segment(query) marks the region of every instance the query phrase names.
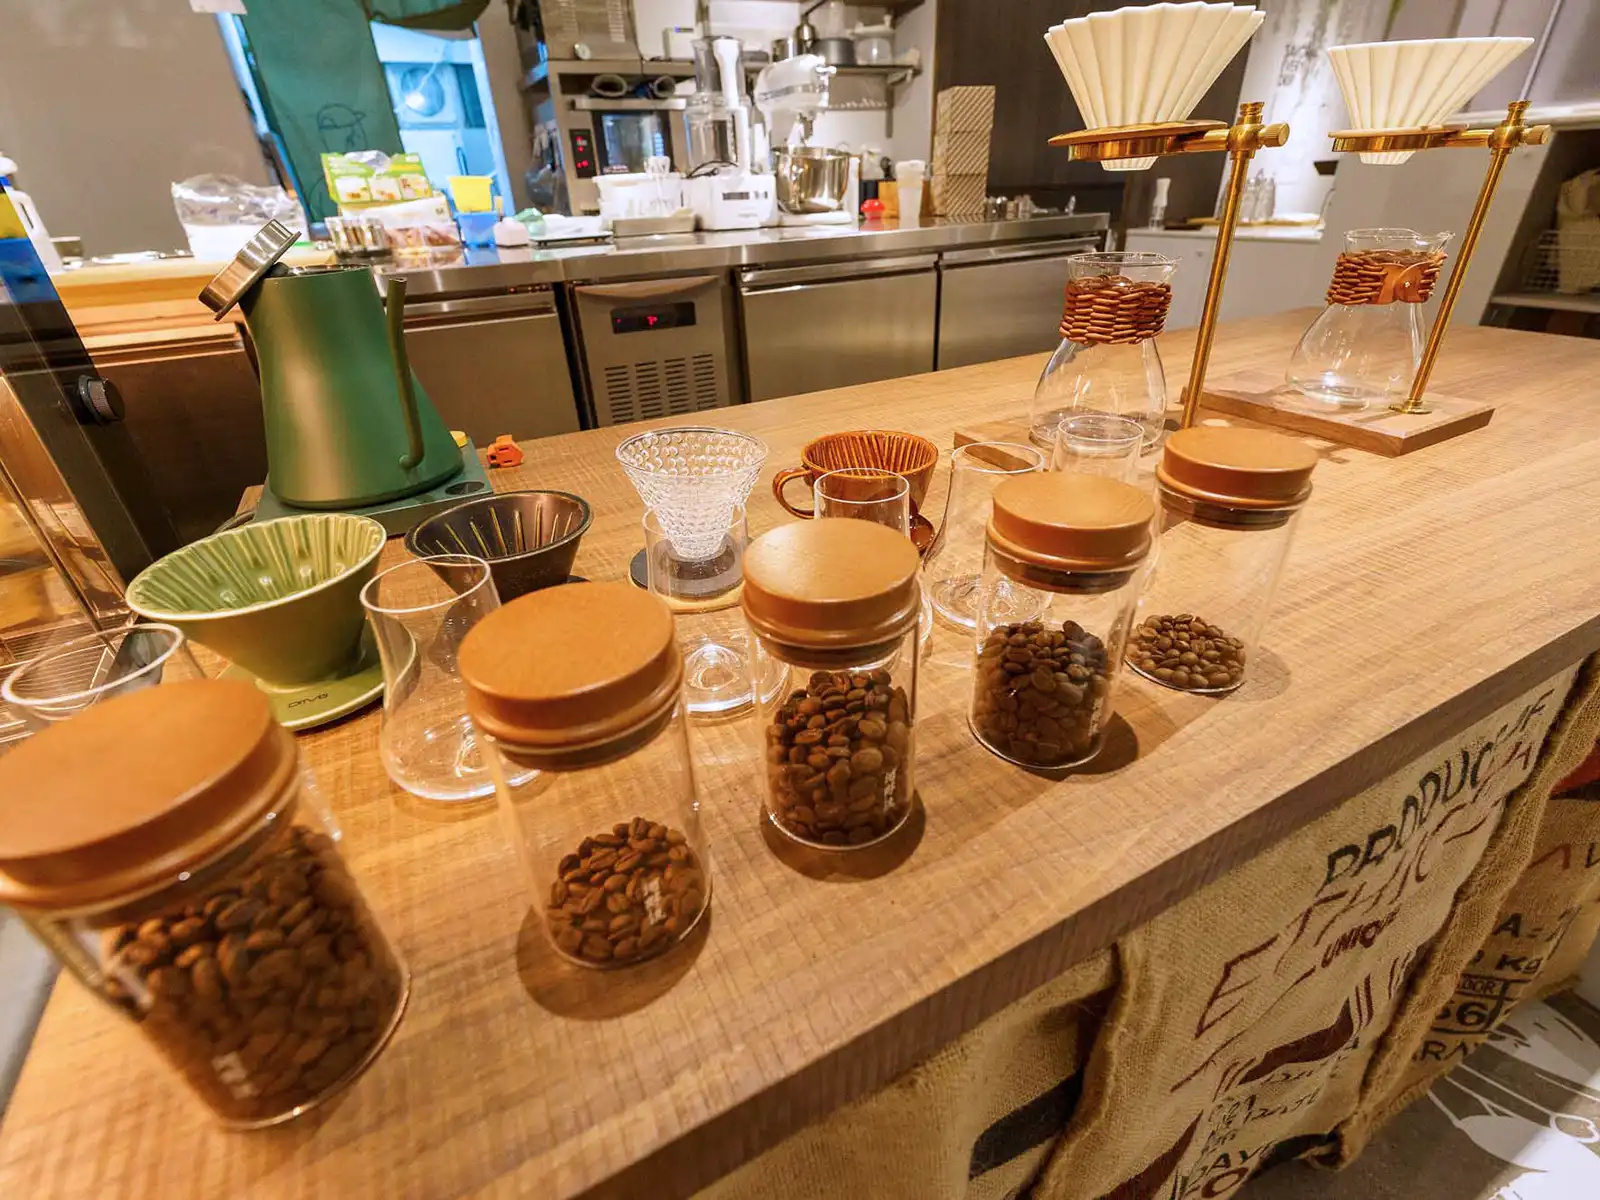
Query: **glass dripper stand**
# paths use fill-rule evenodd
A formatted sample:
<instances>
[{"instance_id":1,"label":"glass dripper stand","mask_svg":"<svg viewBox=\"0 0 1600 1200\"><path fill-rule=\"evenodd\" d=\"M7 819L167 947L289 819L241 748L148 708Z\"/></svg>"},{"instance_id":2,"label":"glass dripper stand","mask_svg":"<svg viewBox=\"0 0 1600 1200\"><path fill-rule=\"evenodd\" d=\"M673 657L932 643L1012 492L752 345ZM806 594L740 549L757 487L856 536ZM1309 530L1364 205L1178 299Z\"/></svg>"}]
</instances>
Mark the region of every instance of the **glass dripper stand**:
<instances>
[{"instance_id":1,"label":"glass dripper stand","mask_svg":"<svg viewBox=\"0 0 1600 1200\"><path fill-rule=\"evenodd\" d=\"M1030 439L1038 446L1053 450L1057 427L1065 417L1087 412L1130 417L1143 427L1145 449L1153 448L1162 436L1167 403L1166 379L1154 337L1161 332L1171 299L1171 278L1176 260L1150 252L1098 252L1069 256L1064 312L1060 329L1062 341L1044 369L1036 387L1030 411Z\"/></svg>"},{"instance_id":2,"label":"glass dripper stand","mask_svg":"<svg viewBox=\"0 0 1600 1200\"><path fill-rule=\"evenodd\" d=\"M736 608L741 594L744 528L743 506L766 460L767 448L760 439L735 431L706 427L678 427L645 432L627 439L617 449L617 458L650 513L647 527L661 531L630 563L632 582L655 592L674 610L685 660L687 704L692 715L719 715L735 712L751 703L748 639Z\"/></svg>"},{"instance_id":3,"label":"glass dripper stand","mask_svg":"<svg viewBox=\"0 0 1600 1200\"><path fill-rule=\"evenodd\" d=\"M1292 390L1283 397L1289 406L1319 413L1351 413L1406 396L1420 363L1426 337L1421 311L1437 280L1451 233L1422 234L1406 228L1351 229L1345 236L1345 250L1339 255L1327 295L1327 307L1304 332L1292 355L1285 377Z\"/></svg>"}]
</instances>

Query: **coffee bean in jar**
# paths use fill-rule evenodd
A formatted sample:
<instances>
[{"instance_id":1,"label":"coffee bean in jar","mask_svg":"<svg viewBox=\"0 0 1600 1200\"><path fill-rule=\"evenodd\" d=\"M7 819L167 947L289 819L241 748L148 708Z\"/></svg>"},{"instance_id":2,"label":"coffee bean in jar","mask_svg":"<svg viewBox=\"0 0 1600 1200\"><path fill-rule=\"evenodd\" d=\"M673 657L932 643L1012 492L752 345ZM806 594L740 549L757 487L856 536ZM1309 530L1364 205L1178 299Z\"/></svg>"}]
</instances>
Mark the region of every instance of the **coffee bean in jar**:
<instances>
[{"instance_id":1,"label":"coffee bean in jar","mask_svg":"<svg viewBox=\"0 0 1600 1200\"><path fill-rule=\"evenodd\" d=\"M972 720L979 737L1020 763L1048 767L1080 762L1092 756L1099 747L1102 708L1108 689L1107 653L1102 640L1071 619L1052 629L1038 620L999 626L987 635L978 654Z\"/></svg>"},{"instance_id":2,"label":"coffee bean in jar","mask_svg":"<svg viewBox=\"0 0 1600 1200\"><path fill-rule=\"evenodd\" d=\"M1136 627L1127 662L1139 673L1176 689L1200 692L1222 692L1238 687L1244 677L1245 647L1240 639L1230 636L1222 629L1193 614L1148 617Z\"/></svg>"},{"instance_id":3,"label":"coffee bean in jar","mask_svg":"<svg viewBox=\"0 0 1600 1200\"><path fill-rule=\"evenodd\" d=\"M865 672L813 671L805 688L793 692L786 703L775 709L766 731L768 771L773 818L783 830L802 840L834 847L866 845L893 830L907 814L910 796L902 769L911 734L906 690L895 685L889 672L881 668Z\"/></svg>"},{"instance_id":4,"label":"coffee bean in jar","mask_svg":"<svg viewBox=\"0 0 1600 1200\"><path fill-rule=\"evenodd\" d=\"M166 683L104 701L28 740L0 760L0 901L14 909L92 993L115 1007L225 1124L249 1129L296 1116L349 1081L377 1054L400 1020L408 992L408 974L346 868L309 789L302 786L296 742L275 720L265 696L249 682L198 680Z\"/></svg>"},{"instance_id":5,"label":"coffee bean in jar","mask_svg":"<svg viewBox=\"0 0 1600 1200\"><path fill-rule=\"evenodd\" d=\"M588 965L623 965L649 958L667 949L691 929L704 910L709 881L701 863L683 831L638 816L584 838L575 851L561 858L546 906L546 917L553 943L563 953Z\"/></svg>"}]
</instances>

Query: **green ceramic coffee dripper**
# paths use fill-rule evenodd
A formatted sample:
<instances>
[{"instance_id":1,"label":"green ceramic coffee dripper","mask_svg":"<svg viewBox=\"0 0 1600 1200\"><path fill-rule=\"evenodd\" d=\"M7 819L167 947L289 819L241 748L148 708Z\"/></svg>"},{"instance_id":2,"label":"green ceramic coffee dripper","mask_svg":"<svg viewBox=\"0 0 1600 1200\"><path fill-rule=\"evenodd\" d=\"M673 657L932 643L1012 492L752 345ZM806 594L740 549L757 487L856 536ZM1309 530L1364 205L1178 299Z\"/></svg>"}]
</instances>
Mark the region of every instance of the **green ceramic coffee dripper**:
<instances>
[{"instance_id":1,"label":"green ceramic coffee dripper","mask_svg":"<svg viewBox=\"0 0 1600 1200\"><path fill-rule=\"evenodd\" d=\"M251 679L269 696L279 721L291 729L307 728L349 713L382 695L382 666L360 602L360 590L373 575L387 535L372 519L341 514L308 514L255 523L199 540L157 561L131 581L126 594L129 607L145 618L177 626L185 636L227 658L232 664L223 676Z\"/></svg>"},{"instance_id":2,"label":"green ceramic coffee dripper","mask_svg":"<svg viewBox=\"0 0 1600 1200\"><path fill-rule=\"evenodd\" d=\"M385 280L386 296L380 300L370 267L287 268L277 261L293 242L294 233L270 222L200 294L220 319L237 303L243 313L260 381L268 460L268 479L258 518L300 510L359 511L379 519L390 533L402 533L435 510L426 506L418 510L411 498L435 499L441 508L490 490L473 453L467 462L409 365L403 330L405 279L392 275Z\"/></svg>"}]
</instances>

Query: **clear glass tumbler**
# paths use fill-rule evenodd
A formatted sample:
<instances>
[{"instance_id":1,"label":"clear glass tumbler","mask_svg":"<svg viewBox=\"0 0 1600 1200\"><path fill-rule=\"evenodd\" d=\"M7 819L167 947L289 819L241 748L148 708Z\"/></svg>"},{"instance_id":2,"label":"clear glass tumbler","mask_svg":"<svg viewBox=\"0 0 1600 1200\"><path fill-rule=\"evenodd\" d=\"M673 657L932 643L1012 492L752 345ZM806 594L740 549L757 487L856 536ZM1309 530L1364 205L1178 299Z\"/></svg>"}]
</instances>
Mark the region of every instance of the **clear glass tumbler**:
<instances>
[{"instance_id":1,"label":"clear glass tumbler","mask_svg":"<svg viewBox=\"0 0 1600 1200\"><path fill-rule=\"evenodd\" d=\"M164 682L206 678L179 628L150 622L90 633L61 643L12 670L0 687L0 700L31 733L68 719L96 703Z\"/></svg>"},{"instance_id":2,"label":"clear glass tumbler","mask_svg":"<svg viewBox=\"0 0 1600 1200\"><path fill-rule=\"evenodd\" d=\"M819 476L814 487L816 516L867 520L896 530L911 538L914 506L911 499L909 479L897 473L879 468L845 468ZM919 638L925 653L931 645L933 614L931 596L924 586L919 619Z\"/></svg>"},{"instance_id":3,"label":"clear glass tumbler","mask_svg":"<svg viewBox=\"0 0 1600 1200\"><path fill-rule=\"evenodd\" d=\"M1422 304L1397 297L1389 302L1358 304L1330 303L1305 331L1294 350L1286 374L1287 383L1300 394L1300 405L1315 411L1352 412L1405 397L1419 367L1425 339ZM1356 255L1372 268L1400 271L1419 268L1440 254L1452 235L1446 231L1428 235L1401 228L1352 229L1345 236L1345 252L1340 261Z\"/></svg>"},{"instance_id":4,"label":"clear glass tumbler","mask_svg":"<svg viewBox=\"0 0 1600 1200\"><path fill-rule=\"evenodd\" d=\"M1105 477L1132 483L1137 475L1139 457L1143 446L1144 431L1140 423L1131 418L1097 413L1079 413L1064 417L1057 429L1051 466L1053 471Z\"/></svg>"},{"instance_id":5,"label":"clear glass tumbler","mask_svg":"<svg viewBox=\"0 0 1600 1200\"><path fill-rule=\"evenodd\" d=\"M385 679L380 740L380 756L390 780L412 794L431 800L458 801L488 797L495 786L466 708L466 695L456 666L460 644L473 626L501 606L487 562L471 555L440 555L411 560L378 574L363 587L361 598L377 638Z\"/></svg>"},{"instance_id":6,"label":"clear glass tumbler","mask_svg":"<svg viewBox=\"0 0 1600 1200\"><path fill-rule=\"evenodd\" d=\"M1051 449L1060 420L1079 411L1127 416L1143 426L1145 447L1153 447L1161 438L1167 405L1166 379L1154 336L1142 340L1079 342L1064 338L1042 372L1033 396L1030 420L1030 440ZM1068 296L1091 291L1131 297L1164 314L1170 299L1170 281L1176 261L1150 252L1101 252L1070 256L1068 260Z\"/></svg>"},{"instance_id":7,"label":"clear glass tumbler","mask_svg":"<svg viewBox=\"0 0 1600 1200\"><path fill-rule=\"evenodd\" d=\"M1047 469L1046 454L1035 446L1006 442L984 442L958 447L953 454L950 486L944 519L937 540L924 561L924 576L936 616L965 631L976 627L979 589L983 565L984 541L994 491L1006 478ZM995 600L999 606L1014 598L1013 619L1025 620L1037 614L1030 608L1037 600L1003 589Z\"/></svg>"}]
</instances>

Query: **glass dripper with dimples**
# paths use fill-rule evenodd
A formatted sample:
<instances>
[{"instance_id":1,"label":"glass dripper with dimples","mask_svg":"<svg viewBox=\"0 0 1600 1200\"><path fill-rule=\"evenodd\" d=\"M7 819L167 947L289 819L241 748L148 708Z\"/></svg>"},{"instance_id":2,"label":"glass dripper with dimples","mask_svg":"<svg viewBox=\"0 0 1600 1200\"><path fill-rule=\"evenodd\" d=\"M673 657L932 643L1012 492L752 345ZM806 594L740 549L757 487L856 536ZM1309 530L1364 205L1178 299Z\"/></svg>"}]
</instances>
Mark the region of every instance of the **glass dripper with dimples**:
<instances>
[{"instance_id":1,"label":"glass dripper with dimples","mask_svg":"<svg viewBox=\"0 0 1600 1200\"><path fill-rule=\"evenodd\" d=\"M646 546L630 564L633 581L659 595L676 613L679 643L685 658L685 689L691 715L722 715L737 711L753 702L748 638L738 611L746 534L744 504L765 462L768 447L758 438L736 431L707 427L677 427L638 433L618 446L617 458L648 510L644 524ZM763 663L762 692L775 694L785 683L781 663Z\"/></svg>"}]
</instances>

